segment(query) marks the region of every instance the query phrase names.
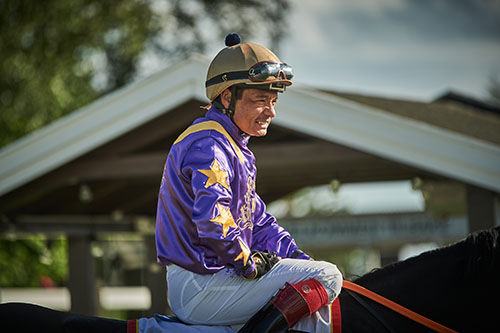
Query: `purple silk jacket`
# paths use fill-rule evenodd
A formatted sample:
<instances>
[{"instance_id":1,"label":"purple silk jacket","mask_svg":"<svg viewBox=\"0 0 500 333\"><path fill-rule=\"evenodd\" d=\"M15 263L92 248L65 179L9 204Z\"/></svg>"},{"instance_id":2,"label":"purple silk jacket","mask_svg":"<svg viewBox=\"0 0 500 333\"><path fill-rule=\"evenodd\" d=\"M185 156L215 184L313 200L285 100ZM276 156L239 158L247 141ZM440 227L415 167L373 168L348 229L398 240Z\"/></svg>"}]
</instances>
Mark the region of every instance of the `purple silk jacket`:
<instances>
[{"instance_id":1,"label":"purple silk jacket","mask_svg":"<svg viewBox=\"0 0 500 333\"><path fill-rule=\"evenodd\" d=\"M212 106L203 118L198 119L180 135L171 148L166 161L161 184L157 209L156 232L157 260L162 265L174 264L197 274L212 274L226 267L234 268L238 274L248 276L254 272L255 266L250 253L255 250L269 250L284 258L290 257L298 248L288 232L279 226L275 218L266 212L266 206L256 193L255 187L256 171L254 154L247 148L249 136L241 131L226 115L216 108ZM310 259L306 254L302 253L296 257L302 259Z\"/></svg>"}]
</instances>

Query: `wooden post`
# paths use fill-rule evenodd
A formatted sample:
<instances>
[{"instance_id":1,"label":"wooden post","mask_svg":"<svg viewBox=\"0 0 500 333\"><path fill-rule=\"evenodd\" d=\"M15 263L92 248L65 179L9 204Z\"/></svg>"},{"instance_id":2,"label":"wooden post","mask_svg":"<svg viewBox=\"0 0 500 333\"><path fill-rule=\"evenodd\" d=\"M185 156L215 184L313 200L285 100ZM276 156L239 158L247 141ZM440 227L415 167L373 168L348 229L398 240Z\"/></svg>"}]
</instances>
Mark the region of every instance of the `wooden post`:
<instances>
[{"instance_id":1,"label":"wooden post","mask_svg":"<svg viewBox=\"0 0 500 333\"><path fill-rule=\"evenodd\" d=\"M71 311L76 313L90 315L96 315L96 301L95 278L93 260L91 252L91 239L90 235L68 236L69 258L69 289L71 297Z\"/></svg>"},{"instance_id":2,"label":"wooden post","mask_svg":"<svg viewBox=\"0 0 500 333\"><path fill-rule=\"evenodd\" d=\"M471 185L467 185L467 202L468 220L469 232L472 232L490 228L496 225L497 215L497 209L498 203L496 193L488 190Z\"/></svg>"},{"instance_id":3,"label":"wooden post","mask_svg":"<svg viewBox=\"0 0 500 333\"><path fill-rule=\"evenodd\" d=\"M166 287L166 270L156 262L156 252L155 239L154 235L146 235L144 238L147 256L146 261L146 267L145 282L151 293L151 308L146 312L146 316L152 316L156 313L162 314L166 314L170 311L168 311Z\"/></svg>"}]
</instances>

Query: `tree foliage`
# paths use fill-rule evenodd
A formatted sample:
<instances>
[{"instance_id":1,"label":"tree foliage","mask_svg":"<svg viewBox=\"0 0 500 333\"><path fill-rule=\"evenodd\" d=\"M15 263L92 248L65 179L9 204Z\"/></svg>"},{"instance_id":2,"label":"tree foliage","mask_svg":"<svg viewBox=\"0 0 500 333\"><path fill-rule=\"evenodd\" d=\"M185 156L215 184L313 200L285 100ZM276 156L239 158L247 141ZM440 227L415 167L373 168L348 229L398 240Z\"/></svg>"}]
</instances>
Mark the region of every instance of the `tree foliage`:
<instances>
[{"instance_id":1,"label":"tree foliage","mask_svg":"<svg viewBox=\"0 0 500 333\"><path fill-rule=\"evenodd\" d=\"M134 64L138 56L144 50L146 38L159 32L158 22L150 20L152 12L148 4L142 1L130 0L117 2L105 1L70 1L58 0L36 1L14 1L0 2L0 47L2 54L0 67L1 139L2 144L17 138L95 99L100 93L92 84L97 71L104 69L109 74L106 89L112 89L121 85L130 80L134 73ZM99 63L105 61L107 66L103 68Z\"/></svg>"},{"instance_id":2,"label":"tree foliage","mask_svg":"<svg viewBox=\"0 0 500 333\"><path fill-rule=\"evenodd\" d=\"M264 36L275 49L285 30L285 18L289 9L288 0L269 1L261 0L236 1L224 0L129 0L111 1L89 0L48 0L40 1L2 0L0 7L0 147L94 100L100 96L131 82L135 77L145 54L152 54L166 63L176 62L194 52L204 52L215 42L222 47L223 38L227 32L238 32L247 40L254 36Z\"/></svg>"},{"instance_id":3,"label":"tree foliage","mask_svg":"<svg viewBox=\"0 0 500 333\"><path fill-rule=\"evenodd\" d=\"M63 285L67 278L68 273L67 260L67 242L65 238L49 239L41 235L30 235L18 239L0 238L0 285L3 287L38 287L46 283L47 279L56 285Z\"/></svg>"}]
</instances>

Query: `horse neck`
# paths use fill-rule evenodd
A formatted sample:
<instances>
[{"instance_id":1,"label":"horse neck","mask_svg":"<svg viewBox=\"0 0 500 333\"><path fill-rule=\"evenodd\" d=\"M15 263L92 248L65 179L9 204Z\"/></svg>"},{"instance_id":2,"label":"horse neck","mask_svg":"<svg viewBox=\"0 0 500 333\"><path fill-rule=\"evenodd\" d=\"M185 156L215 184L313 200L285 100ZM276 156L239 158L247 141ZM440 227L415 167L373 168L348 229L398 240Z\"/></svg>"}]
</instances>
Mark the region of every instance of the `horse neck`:
<instances>
[{"instance_id":1,"label":"horse neck","mask_svg":"<svg viewBox=\"0 0 500 333\"><path fill-rule=\"evenodd\" d=\"M475 234L462 241L444 248L428 252L416 257L382 268L353 281L392 300L420 314L458 331L488 331L497 325L498 310L495 305L500 297L500 233L500 226L490 230ZM343 292L341 296L343 332L358 331L369 326L363 325L380 325L369 315L360 316L360 311L364 311ZM369 303L383 316L395 324L395 329L408 332L413 330L408 328L409 322L386 308ZM417 331L422 330L421 326L409 325ZM351 330L353 324L360 326ZM373 323L363 323L364 319Z\"/></svg>"},{"instance_id":2,"label":"horse neck","mask_svg":"<svg viewBox=\"0 0 500 333\"><path fill-rule=\"evenodd\" d=\"M374 271L362 277L354 282L420 314L444 324L453 324L453 317L462 314L464 310L461 306L461 295L455 291L459 288L457 276L466 264L464 246L455 246L430 252ZM369 315L360 316L361 307L344 294L341 303L356 310L351 311L342 305L342 319L344 332L355 331L368 327L376 327L380 325L374 317ZM370 306L382 317L392 325L395 330L409 332L413 330L418 331L423 327L413 323L390 310L384 307L370 302ZM349 323L358 326L349 328ZM369 321L369 323L363 323L362 320ZM344 310L348 310L344 317Z\"/></svg>"},{"instance_id":3,"label":"horse neck","mask_svg":"<svg viewBox=\"0 0 500 333\"><path fill-rule=\"evenodd\" d=\"M408 303L420 308L429 308L429 296L433 295L437 296L448 293L456 290L458 282L456 278L461 276L467 261L464 246L454 246L425 253L402 262L393 264L369 274L365 277L359 279L358 283L393 300Z\"/></svg>"}]
</instances>

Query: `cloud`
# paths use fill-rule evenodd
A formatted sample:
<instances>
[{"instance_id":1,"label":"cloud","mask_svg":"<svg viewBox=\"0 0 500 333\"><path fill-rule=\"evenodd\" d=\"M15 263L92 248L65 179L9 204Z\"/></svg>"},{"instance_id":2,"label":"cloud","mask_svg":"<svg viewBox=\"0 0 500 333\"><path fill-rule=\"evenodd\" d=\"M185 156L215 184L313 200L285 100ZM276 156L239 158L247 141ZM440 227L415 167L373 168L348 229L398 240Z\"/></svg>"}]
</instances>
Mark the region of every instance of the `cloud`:
<instances>
[{"instance_id":1,"label":"cloud","mask_svg":"<svg viewBox=\"0 0 500 333\"><path fill-rule=\"evenodd\" d=\"M297 80L312 84L316 83L338 87L344 85L350 89L381 91L388 88L388 93L397 91L399 96L406 86L409 95L414 94L419 97L430 98L448 87L457 87L476 95L485 90L484 85L489 75L500 72L500 5L500 1L408 0L354 0L348 1L338 0L332 1L321 0L317 1L294 1L290 35L282 47L283 58L294 66Z\"/></svg>"},{"instance_id":2,"label":"cloud","mask_svg":"<svg viewBox=\"0 0 500 333\"><path fill-rule=\"evenodd\" d=\"M321 12L324 18L319 20L329 26L342 27L342 32L350 32L358 37L363 36L377 39L377 36L395 40L404 38L421 39L428 41L440 41L444 39L487 38L500 39L500 1L465 1L443 0L439 1L427 0L412 1L390 0L364 1L360 0L350 1L332 1L333 5ZM326 20L329 16L330 20Z\"/></svg>"}]
</instances>

